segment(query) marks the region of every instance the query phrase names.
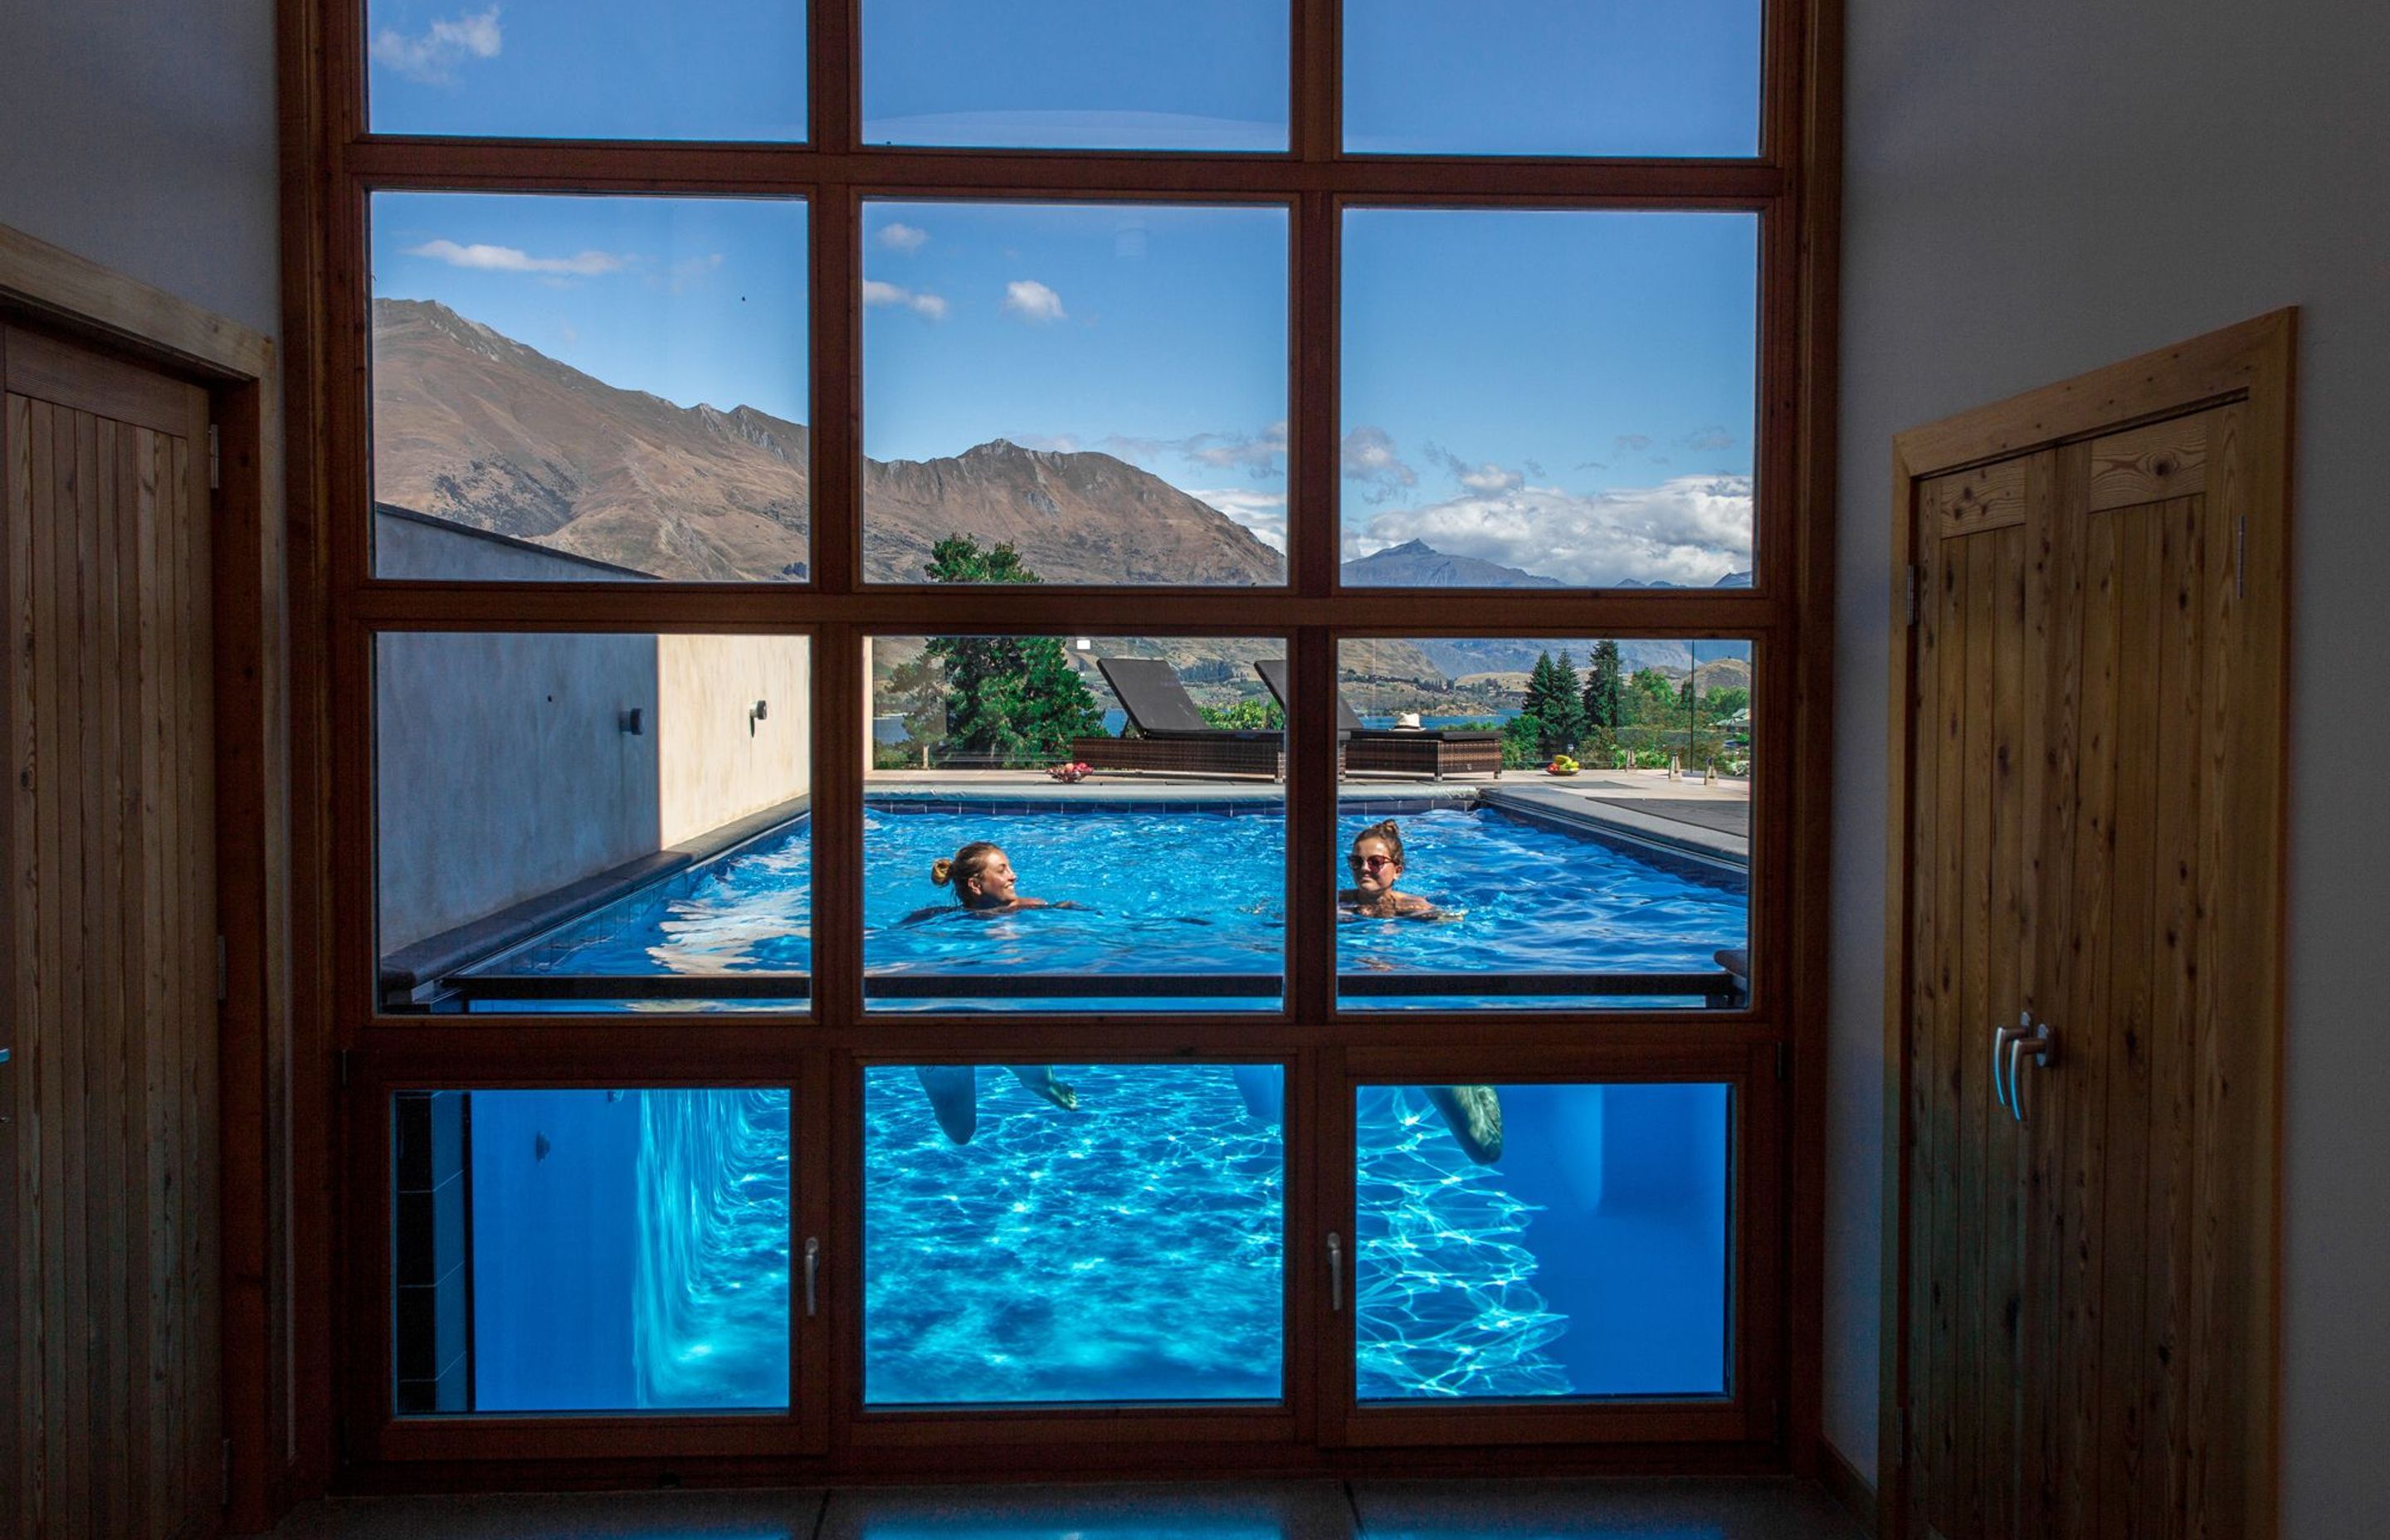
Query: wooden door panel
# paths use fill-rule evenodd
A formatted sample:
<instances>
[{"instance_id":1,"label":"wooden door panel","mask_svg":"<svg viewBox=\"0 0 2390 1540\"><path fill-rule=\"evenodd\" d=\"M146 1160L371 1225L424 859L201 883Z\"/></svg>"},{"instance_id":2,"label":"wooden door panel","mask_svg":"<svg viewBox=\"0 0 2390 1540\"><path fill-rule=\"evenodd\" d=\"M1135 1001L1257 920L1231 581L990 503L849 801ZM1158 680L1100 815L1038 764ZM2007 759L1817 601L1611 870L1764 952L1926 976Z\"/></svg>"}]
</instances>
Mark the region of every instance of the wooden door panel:
<instances>
[{"instance_id":1,"label":"wooden door panel","mask_svg":"<svg viewBox=\"0 0 2390 1540\"><path fill-rule=\"evenodd\" d=\"M2288 331L2277 316L2231 333L2235 372L2210 379L2173 350L1902 437L1903 487L1927 593L1895 666L1908 688L1899 810L1902 983L1889 1041L1903 1055L1891 1394L1909 1436L1890 1449L1891 1532L1957 1539L2266 1536L2273 1532L2280 1003L2281 847ZM2055 1034L2047 1067L2018 1061L2024 1121L1994 1105L1989 1033L2024 1010ZM2165 418L2156 383L2170 379L2201 407ZM1938 476L1906 469L1927 454L1964 468Z\"/></svg>"},{"instance_id":2,"label":"wooden door panel","mask_svg":"<svg viewBox=\"0 0 2390 1540\"><path fill-rule=\"evenodd\" d=\"M2018 951L2028 911L2025 861L2031 804L2025 764L2030 543L2025 515L2028 486L2047 487L2047 474L2020 466L1930 483L1920 489L1921 548L1927 556L1921 616L1913 891L1928 898L1913 907L1911 1184L1921 1204L1912 1238L1911 1387L1921 1415L1913 1432L1912 1514L1919 1528L1953 1536L2007 1532L2016 1509L2019 1268L2023 1258L2022 1147L1990 1090L1990 1033L2022 1009Z\"/></svg>"},{"instance_id":3,"label":"wooden door panel","mask_svg":"<svg viewBox=\"0 0 2390 1540\"><path fill-rule=\"evenodd\" d=\"M12 1264L13 1531L31 1536L178 1534L210 1521L220 1499L220 1379L216 1363L213 778L204 392L11 328L1 333L0 462L6 465L6 688L0 705L10 776L0 812L13 925L4 969L16 1038Z\"/></svg>"}]
</instances>

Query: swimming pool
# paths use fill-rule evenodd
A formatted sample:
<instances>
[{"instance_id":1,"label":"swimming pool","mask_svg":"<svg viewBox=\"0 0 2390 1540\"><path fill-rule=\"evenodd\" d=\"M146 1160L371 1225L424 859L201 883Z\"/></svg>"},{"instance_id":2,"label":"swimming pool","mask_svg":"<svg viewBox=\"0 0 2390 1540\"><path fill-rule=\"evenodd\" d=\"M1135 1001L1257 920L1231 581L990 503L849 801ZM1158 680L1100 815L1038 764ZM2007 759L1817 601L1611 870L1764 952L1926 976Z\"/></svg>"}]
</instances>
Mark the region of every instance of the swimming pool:
<instances>
[{"instance_id":1,"label":"swimming pool","mask_svg":"<svg viewBox=\"0 0 2390 1540\"><path fill-rule=\"evenodd\" d=\"M998 1067L976 1072L977 1130L959 1144L940 1127L913 1066L877 1066L864 1072L861 1162L864 1402L871 1407L1122 1402L1273 1402L1284 1395L1287 1171L1281 1067L1175 1062L1057 1065L1076 1103L1060 1109ZM1350 1289L1357 1399L1395 1403L1725 1393L1728 1387L1729 1087L1714 1084L1502 1084L1500 1155L1474 1161L1416 1086L1358 1087ZM785 1090L727 1089L486 1089L469 1096L471 1249L454 1330L471 1333L474 1407L484 1412L766 1409L789 1405L792 1125ZM428 1271L402 1253L396 1277Z\"/></svg>"},{"instance_id":2,"label":"swimming pool","mask_svg":"<svg viewBox=\"0 0 2390 1540\"><path fill-rule=\"evenodd\" d=\"M1061 804L1052 812L879 798L867 806L864 834L867 990L876 1009L1276 1009L1285 947L1285 819L1270 802L1223 808ZM1339 971L1350 981L1394 974L1716 973L1715 952L1747 944L1747 885L1740 870L1611 842L1482 806L1444 806L1400 815L1408 861L1403 887L1438 904L1437 921L1353 919L1339 928ZM508 970L584 978L809 971L812 892L809 828L803 823L552 934L504 964ZM965 912L928 879L932 862L982 838L1003 843L1027 895L1080 905L986 917ZM1124 981L1119 995L974 995L973 981L1006 976ZM1355 998L1371 1009L1483 1002L1473 995L1381 995ZM1339 820L1345 841L1383 815L1356 803ZM1592 1003L1699 1006L1699 995ZM1586 995L1504 999L1511 1005L1586 1004Z\"/></svg>"}]
</instances>

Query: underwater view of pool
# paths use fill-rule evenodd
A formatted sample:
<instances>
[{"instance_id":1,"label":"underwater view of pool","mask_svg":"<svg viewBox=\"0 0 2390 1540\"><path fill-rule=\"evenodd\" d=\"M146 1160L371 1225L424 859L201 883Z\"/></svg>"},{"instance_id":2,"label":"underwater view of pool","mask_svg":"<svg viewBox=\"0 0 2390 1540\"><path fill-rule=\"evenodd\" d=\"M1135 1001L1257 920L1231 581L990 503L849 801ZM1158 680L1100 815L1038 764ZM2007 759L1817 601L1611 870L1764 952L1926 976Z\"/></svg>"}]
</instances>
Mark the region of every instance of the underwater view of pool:
<instances>
[{"instance_id":1,"label":"underwater view of pool","mask_svg":"<svg viewBox=\"0 0 2390 1540\"><path fill-rule=\"evenodd\" d=\"M1285 1148L1279 1067L1176 1063L867 1070L864 1086L864 1399L873 1406L1278 1400L1284 1385ZM1352 1293L1357 1397L1368 1402L1724 1394L1728 1387L1729 1092L1723 1084L1509 1084L1471 1089L1498 1106L1497 1150L1465 1149L1427 1088L1387 1084L1358 1090ZM427 1328L469 1338L473 1409L491 1412L778 1408L790 1404L790 1097L780 1090L515 1090L469 1092L469 1255L456 1265L469 1290ZM400 1226L397 1278L427 1276L434 1239Z\"/></svg>"},{"instance_id":2,"label":"underwater view of pool","mask_svg":"<svg viewBox=\"0 0 2390 1540\"><path fill-rule=\"evenodd\" d=\"M1285 821L1274 805L1226 810L906 810L883 799L867 809L865 830L865 962L875 1009L1274 1009L1285 949ZM1340 930L1341 973L1715 973L1717 950L1747 944L1747 884L1739 870L1616 845L1487 809L1444 808L1400 816L1407 861L1402 887L1436 904L1435 920L1349 919ZM784 833L612 905L506 962L508 971L603 977L810 970L811 831L802 821ZM978 839L1002 843L1026 895L1074 905L987 916L966 912L929 879L932 862ZM1000 974L1138 979L1117 995L1015 998L972 995L970 981ZM1484 1003L1471 996L1372 996L1355 1002L1377 1008ZM1225 996L1169 981L1236 975L1247 987ZM1345 841L1380 816L1356 806L1339 820ZM1619 998L1505 998L1511 1005L1627 1004ZM1643 1007L1700 1005L1700 995L1633 1000Z\"/></svg>"}]
</instances>

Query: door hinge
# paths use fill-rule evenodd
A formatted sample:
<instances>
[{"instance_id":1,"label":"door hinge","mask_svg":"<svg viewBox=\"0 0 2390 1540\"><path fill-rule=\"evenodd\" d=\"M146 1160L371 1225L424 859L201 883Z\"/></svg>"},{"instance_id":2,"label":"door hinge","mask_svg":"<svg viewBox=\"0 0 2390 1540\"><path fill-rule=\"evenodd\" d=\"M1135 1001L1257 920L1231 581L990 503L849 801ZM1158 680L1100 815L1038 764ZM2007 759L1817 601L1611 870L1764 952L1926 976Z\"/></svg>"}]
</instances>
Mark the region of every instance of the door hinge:
<instances>
[{"instance_id":1,"label":"door hinge","mask_svg":"<svg viewBox=\"0 0 2390 1540\"><path fill-rule=\"evenodd\" d=\"M348 1087L351 1082L352 1051L348 1048L344 1047L337 1050L337 1073L339 1086L344 1089Z\"/></svg>"},{"instance_id":2,"label":"door hinge","mask_svg":"<svg viewBox=\"0 0 2390 1540\"><path fill-rule=\"evenodd\" d=\"M209 486L211 490L220 490L221 479L220 431L216 424L211 424L208 429L208 453Z\"/></svg>"},{"instance_id":3,"label":"door hinge","mask_svg":"<svg viewBox=\"0 0 2390 1540\"><path fill-rule=\"evenodd\" d=\"M220 1479L220 1507L229 1508L231 1504L234 1443L230 1437L222 1440Z\"/></svg>"},{"instance_id":4,"label":"door hinge","mask_svg":"<svg viewBox=\"0 0 2390 1540\"><path fill-rule=\"evenodd\" d=\"M2246 518L2237 517L2235 522L2233 557L2235 598L2245 597L2245 547Z\"/></svg>"},{"instance_id":5,"label":"door hinge","mask_svg":"<svg viewBox=\"0 0 2390 1540\"><path fill-rule=\"evenodd\" d=\"M1779 1042L1775 1047L1775 1077L1780 1082L1789 1081L1791 1063L1791 1048L1788 1043Z\"/></svg>"},{"instance_id":6,"label":"door hinge","mask_svg":"<svg viewBox=\"0 0 2390 1540\"><path fill-rule=\"evenodd\" d=\"M220 933L215 939L216 959L216 1001L221 1004L228 1000L228 956L225 937Z\"/></svg>"},{"instance_id":7,"label":"door hinge","mask_svg":"<svg viewBox=\"0 0 2390 1540\"><path fill-rule=\"evenodd\" d=\"M1920 563L1911 563L1907 570L1906 591L1906 623L1912 626L1918 622L1924 582L1924 566Z\"/></svg>"},{"instance_id":8,"label":"door hinge","mask_svg":"<svg viewBox=\"0 0 2390 1540\"><path fill-rule=\"evenodd\" d=\"M1903 1406L1895 1409L1895 1442L1894 1459L1896 1467L1906 1467L1909 1457L1909 1418L1908 1408Z\"/></svg>"}]
</instances>

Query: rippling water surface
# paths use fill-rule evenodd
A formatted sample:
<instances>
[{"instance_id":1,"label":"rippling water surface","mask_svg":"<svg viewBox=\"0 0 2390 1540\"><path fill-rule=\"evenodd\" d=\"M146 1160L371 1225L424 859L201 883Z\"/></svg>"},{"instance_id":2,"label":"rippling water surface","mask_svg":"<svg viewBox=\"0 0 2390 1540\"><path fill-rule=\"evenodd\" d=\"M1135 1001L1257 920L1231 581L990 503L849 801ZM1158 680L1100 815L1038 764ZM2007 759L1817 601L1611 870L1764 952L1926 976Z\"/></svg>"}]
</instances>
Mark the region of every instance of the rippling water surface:
<instances>
[{"instance_id":1,"label":"rippling water surface","mask_svg":"<svg viewBox=\"0 0 2390 1540\"><path fill-rule=\"evenodd\" d=\"M1285 945L1284 820L1275 812L1092 813L892 812L878 808L866 815L866 967L874 975L962 975L988 972L1125 975L1280 974ZM1627 851L1493 812L1446 809L1401 817L1408 864L1402 886L1439 905L1437 920L1350 920L1340 931L1340 969L1347 972L1714 971L1715 950L1747 943L1747 896L1741 874ZM668 894L613 907L512 966L577 975L804 971L811 968L809 829L803 824L771 844L714 864ZM984 917L964 913L928 877L932 861L981 838L1003 843L1027 895L1084 905ZM973 1002L960 995L886 1003L917 1008L970 1003L1034 1009L1044 1001ZM1178 1007L1187 998L1133 995L1079 1006ZM1275 1008L1274 994L1209 1002L1209 1008ZM1345 841L1377 819L1356 813L1340 820Z\"/></svg>"},{"instance_id":2,"label":"rippling water surface","mask_svg":"<svg viewBox=\"0 0 2390 1540\"><path fill-rule=\"evenodd\" d=\"M1053 1401L1276 1399L1281 1392L1284 1154L1280 1125L1253 1115L1223 1065L1057 1066L1078 1097L1071 1112L1031 1094L1002 1068L979 1072L980 1128L969 1145L954 1145L941 1130L913 1069L876 1067L866 1074L866 1399L875 1404Z\"/></svg>"}]
</instances>

